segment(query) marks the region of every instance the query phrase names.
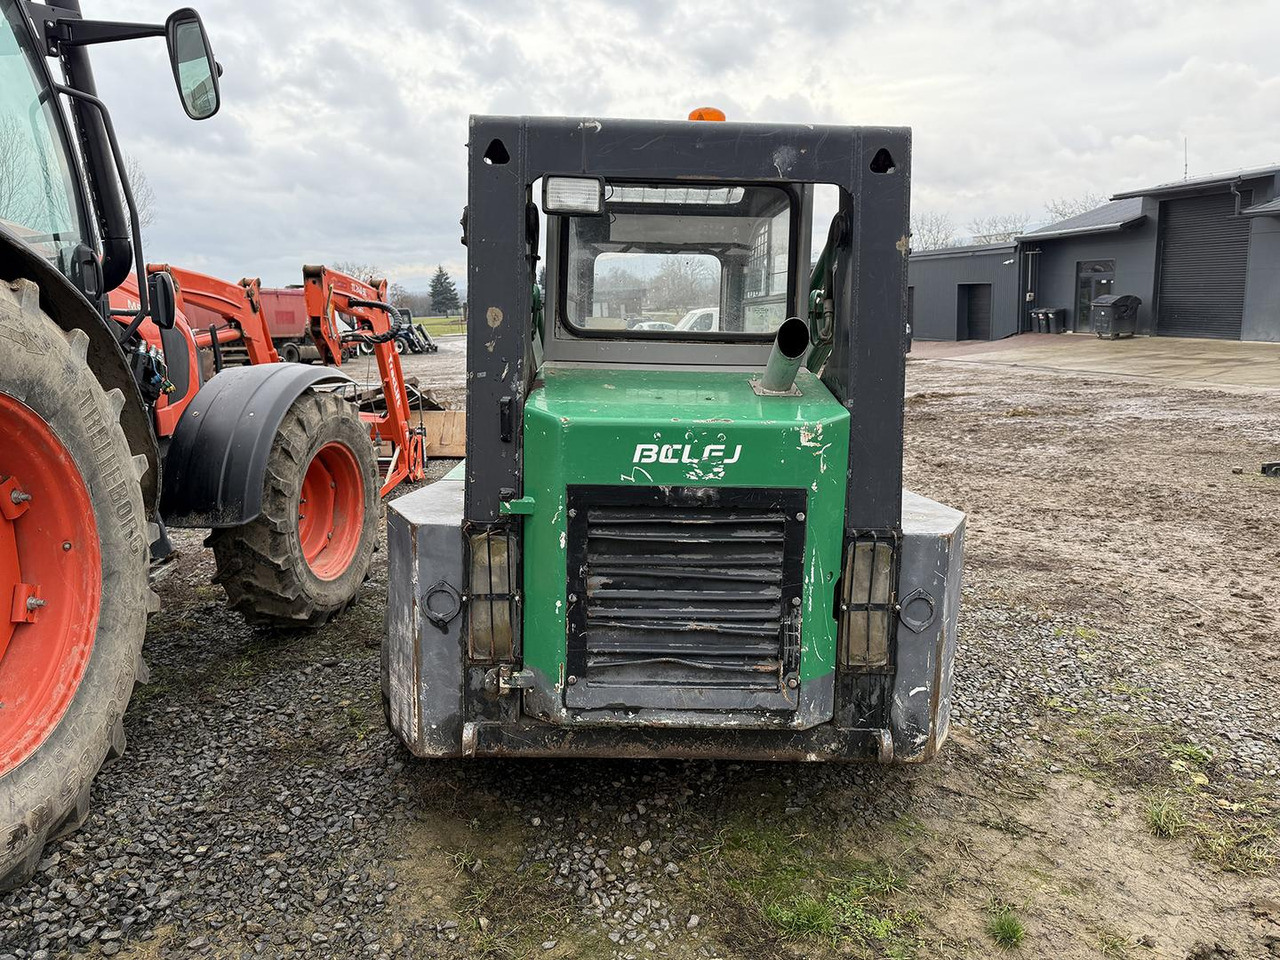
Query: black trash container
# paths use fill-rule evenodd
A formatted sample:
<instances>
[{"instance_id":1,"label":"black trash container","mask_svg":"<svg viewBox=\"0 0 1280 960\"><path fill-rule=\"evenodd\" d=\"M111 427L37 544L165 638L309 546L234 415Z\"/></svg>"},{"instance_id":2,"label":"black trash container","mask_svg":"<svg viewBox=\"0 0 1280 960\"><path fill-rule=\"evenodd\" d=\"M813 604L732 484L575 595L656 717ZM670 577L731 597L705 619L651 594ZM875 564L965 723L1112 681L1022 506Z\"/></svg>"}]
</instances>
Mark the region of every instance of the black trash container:
<instances>
[{"instance_id":1,"label":"black trash container","mask_svg":"<svg viewBox=\"0 0 1280 960\"><path fill-rule=\"evenodd\" d=\"M1105 295L1094 299L1091 304L1091 316L1096 337L1115 340L1120 337L1131 337L1135 335L1138 309L1141 304L1140 298L1132 295Z\"/></svg>"},{"instance_id":2,"label":"black trash container","mask_svg":"<svg viewBox=\"0 0 1280 960\"><path fill-rule=\"evenodd\" d=\"M1066 310L1062 308L1052 308L1047 310L1049 330L1050 333L1059 334L1066 332Z\"/></svg>"}]
</instances>

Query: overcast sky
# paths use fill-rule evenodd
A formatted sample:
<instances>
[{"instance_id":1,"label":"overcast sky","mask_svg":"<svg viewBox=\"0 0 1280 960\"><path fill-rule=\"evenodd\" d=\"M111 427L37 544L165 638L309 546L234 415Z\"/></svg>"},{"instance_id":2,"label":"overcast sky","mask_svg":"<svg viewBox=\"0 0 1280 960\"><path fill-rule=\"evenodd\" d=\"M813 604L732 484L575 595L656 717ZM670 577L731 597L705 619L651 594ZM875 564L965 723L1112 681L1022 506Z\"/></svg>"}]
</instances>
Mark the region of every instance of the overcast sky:
<instances>
[{"instance_id":1,"label":"overcast sky","mask_svg":"<svg viewBox=\"0 0 1280 960\"><path fill-rule=\"evenodd\" d=\"M457 223L465 200L465 138L471 112L681 119L694 105L719 105L733 120L907 125L913 127L913 209L948 213L961 227L978 215L1018 212L1044 222L1046 199L1090 192L1106 194L1182 177L1185 136L1191 175L1280 161L1280 2L1215 0L1036 3L1010 0L712 3L491 0L368 3L202 0L198 5L222 66L223 110L210 121L190 123L180 109L160 41L137 41L94 50L99 87L113 111L123 144L145 168L158 199L157 220L148 233L148 256L231 278L260 275L268 286L300 281L302 262L363 261L377 264L410 289L423 289L438 262L460 279L466 262ZM87 15L129 20L162 19L170 7L147 0L85 0Z\"/></svg>"}]
</instances>

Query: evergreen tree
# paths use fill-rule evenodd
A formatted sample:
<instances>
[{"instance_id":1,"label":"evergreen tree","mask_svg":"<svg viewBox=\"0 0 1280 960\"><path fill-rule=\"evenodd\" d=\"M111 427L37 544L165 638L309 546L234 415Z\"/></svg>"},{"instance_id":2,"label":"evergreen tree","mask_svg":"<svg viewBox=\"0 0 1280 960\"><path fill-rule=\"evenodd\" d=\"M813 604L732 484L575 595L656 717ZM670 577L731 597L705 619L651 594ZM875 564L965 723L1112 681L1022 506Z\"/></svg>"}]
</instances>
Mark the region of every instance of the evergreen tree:
<instances>
[{"instance_id":1,"label":"evergreen tree","mask_svg":"<svg viewBox=\"0 0 1280 960\"><path fill-rule=\"evenodd\" d=\"M430 282L429 293L433 313L439 316L451 316L459 310L460 302L454 282L441 264Z\"/></svg>"}]
</instances>

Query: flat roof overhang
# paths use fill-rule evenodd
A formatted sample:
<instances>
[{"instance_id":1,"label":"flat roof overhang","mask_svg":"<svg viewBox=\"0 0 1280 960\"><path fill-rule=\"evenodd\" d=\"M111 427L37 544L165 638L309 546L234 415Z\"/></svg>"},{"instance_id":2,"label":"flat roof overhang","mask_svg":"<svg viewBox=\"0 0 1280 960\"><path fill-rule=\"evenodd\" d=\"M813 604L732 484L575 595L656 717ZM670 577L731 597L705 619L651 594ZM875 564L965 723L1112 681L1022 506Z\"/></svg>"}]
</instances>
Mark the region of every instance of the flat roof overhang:
<instances>
[{"instance_id":1,"label":"flat roof overhang","mask_svg":"<svg viewBox=\"0 0 1280 960\"><path fill-rule=\"evenodd\" d=\"M1062 230L1049 230L1020 236L1016 239L1020 243L1027 243L1064 238L1116 232L1134 227L1147 220L1147 215L1141 214L1134 217L1112 223L1092 225Z\"/></svg>"}]
</instances>

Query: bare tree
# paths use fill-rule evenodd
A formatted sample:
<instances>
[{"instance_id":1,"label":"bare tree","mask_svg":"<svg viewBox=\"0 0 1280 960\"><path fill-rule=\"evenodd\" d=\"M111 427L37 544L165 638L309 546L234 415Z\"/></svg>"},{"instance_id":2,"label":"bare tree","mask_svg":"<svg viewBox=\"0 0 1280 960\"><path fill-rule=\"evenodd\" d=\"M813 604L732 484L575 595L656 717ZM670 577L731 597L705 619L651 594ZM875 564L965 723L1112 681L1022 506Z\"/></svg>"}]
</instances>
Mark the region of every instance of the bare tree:
<instances>
[{"instance_id":1,"label":"bare tree","mask_svg":"<svg viewBox=\"0 0 1280 960\"><path fill-rule=\"evenodd\" d=\"M410 307L410 295L408 291L401 283L394 282L389 284L388 291L388 298L390 303L396 306Z\"/></svg>"},{"instance_id":2,"label":"bare tree","mask_svg":"<svg viewBox=\"0 0 1280 960\"><path fill-rule=\"evenodd\" d=\"M665 256L658 272L648 284L648 295L654 307L686 309L714 302L716 282L709 265L702 257Z\"/></svg>"},{"instance_id":3,"label":"bare tree","mask_svg":"<svg viewBox=\"0 0 1280 960\"><path fill-rule=\"evenodd\" d=\"M387 276L380 266L359 261L345 260L332 261L328 266L332 269L366 283L376 279L383 279Z\"/></svg>"},{"instance_id":4,"label":"bare tree","mask_svg":"<svg viewBox=\"0 0 1280 960\"><path fill-rule=\"evenodd\" d=\"M57 155L44 129L20 122L17 117L0 117L0 219L38 234L53 233L69 228L72 222L65 183L60 181L58 163L52 158Z\"/></svg>"},{"instance_id":5,"label":"bare tree","mask_svg":"<svg viewBox=\"0 0 1280 960\"><path fill-rule=\"evenodd\" d=\"M125 152L124 158L125 172L131 188L138 214L140 226L145 229L153 225L156 217L156 197L145 171L134 155Z\"/></svg>"},{"instance_id":6,"label":"bare tree","mask_svg":"<svg viewBox=\"0 0 1280 960\"><path fill-rule=\"evenodd\" d=\"M1026 214L1000 214L976 218L969 223L968 228L974 244L992 244L1009 242L1026 232L1030 219Z\"/></svg>"},{"instance_id":7,"label":"bare tree","mask_svg":"<svg viewBox=\"0 0 1280 960\"><path fill-rule=\"evenodd\" d=\"M939 212L923 212L912 214L910 222L911 240L911 249L918 251L946 248L956 245L955 228L948 214Z\"/></svg>"},{"instance_id":8,"label":"bare tree","mask_svg":"<svg viewBox=\"0 0 1280 960\"><path fill-rule=\"evenodd\" d=\"M1077 216L1101 206L1106 202L1106 198L1090 191L1075 197L1067 197L1050 200L1045 204L1045 208L1051 219L1056 222Z\"/></svg>"},{"instance_id":9,"label":"bare tree","mask_svg":"<svg viewBox=\"0 0 1280 960\"><path fill-rule=\"evenodd\" d=\"M642 288L646 285L645 280L625 267L616 263L608 266L604 272L596 277L594 286L597 290L615 292L619 290L631 290Z\"/></svg>"}]
</instances>

